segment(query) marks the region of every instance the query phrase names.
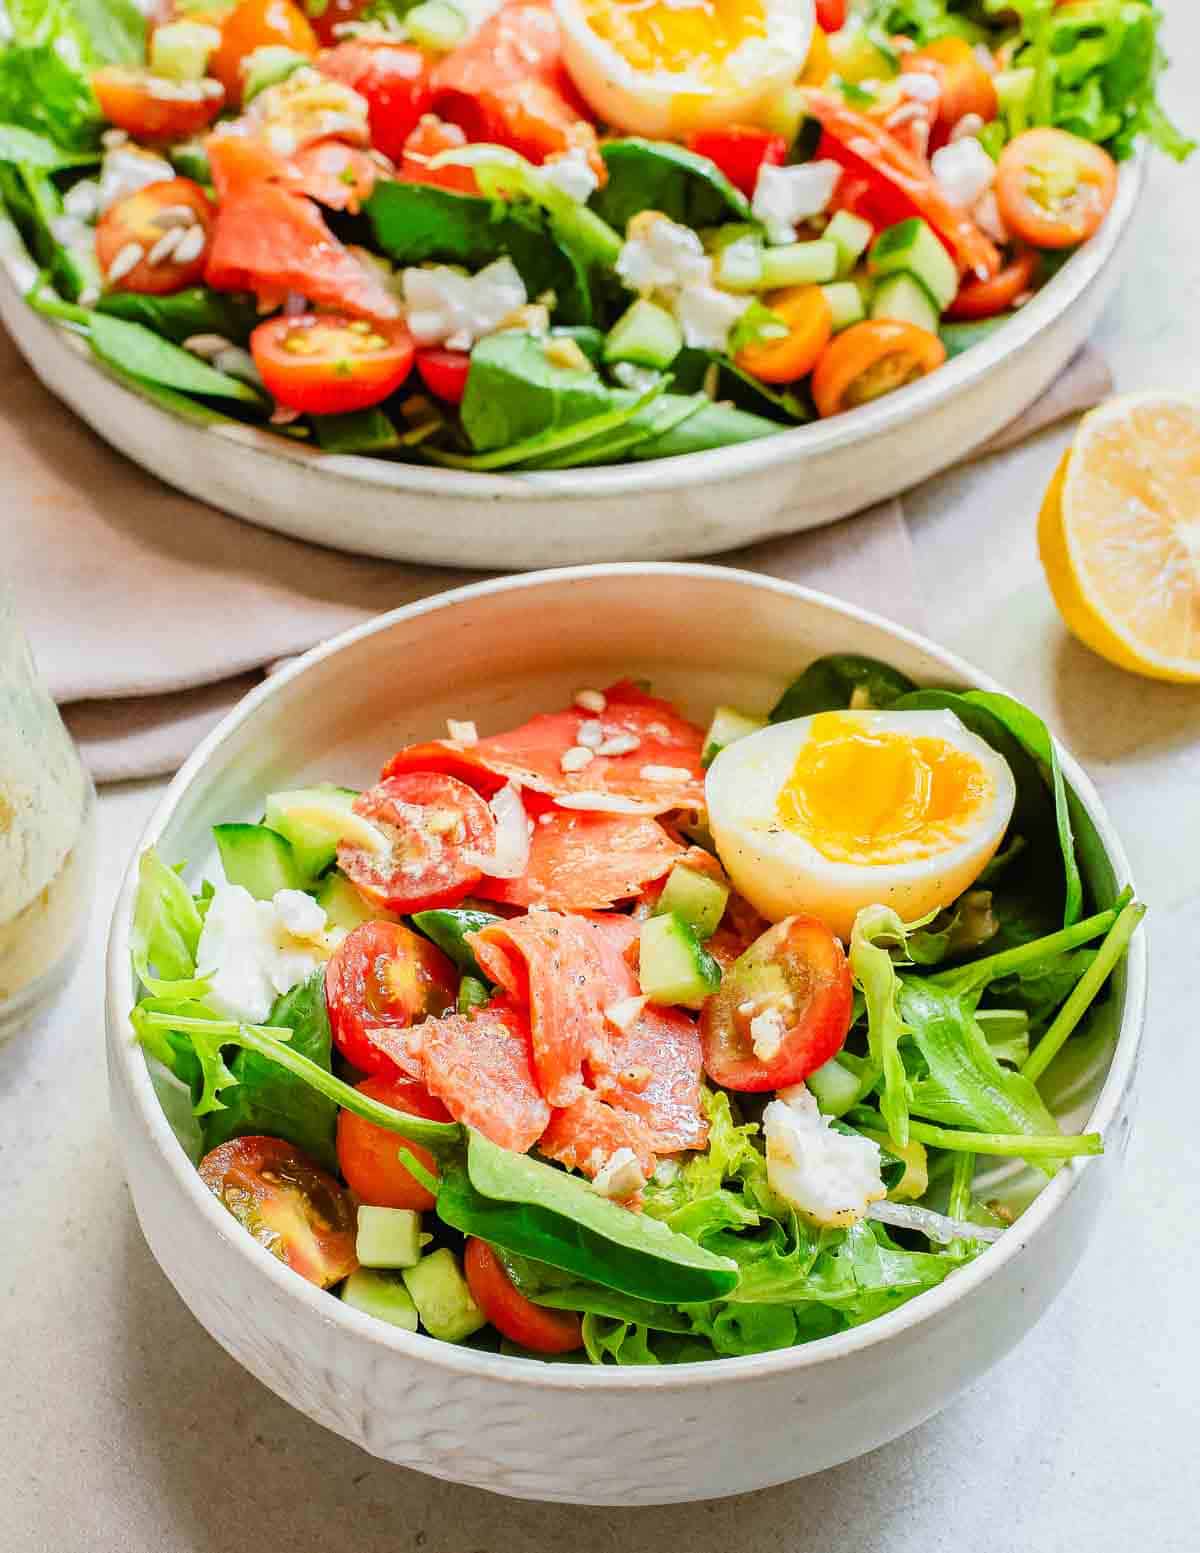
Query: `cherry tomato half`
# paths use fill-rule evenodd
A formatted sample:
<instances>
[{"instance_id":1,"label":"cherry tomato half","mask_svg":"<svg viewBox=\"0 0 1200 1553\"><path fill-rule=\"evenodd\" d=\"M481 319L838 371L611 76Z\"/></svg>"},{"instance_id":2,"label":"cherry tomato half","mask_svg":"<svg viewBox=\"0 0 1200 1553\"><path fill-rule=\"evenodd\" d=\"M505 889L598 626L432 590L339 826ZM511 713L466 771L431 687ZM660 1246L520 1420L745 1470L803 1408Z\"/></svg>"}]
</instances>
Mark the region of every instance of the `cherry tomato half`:
<instances>
[{"instance_id":1,"label":"cherry tomato half","mask_svg":"<svg viewBox=\"0 0 1200 1553\"><path fill-rule=\"evenodd\" d=\"M784 138L755 127L731 125L726 128L693 132L686 142L688 149L712 161L731 183L748 198L753 197L759 173L763 164L782 165L787 158L788 144Z\"/></svg>"},{"instance_id":2,"label":"cherry tomato half","mask_svg":"<svg viewBox=\"0 0 1200 1553\"><path fill-rule=\"evenodd\" d=\"M901 69L903 73L930 75L938 81L941 91L937 101L933 140L935 144L944 143L955 124L967 114L977 114L985 123L995 119L999 110L999 103L992 77L976 55L971 45L962 37L946 36L902 56Z\"/></svg>"},{"instance_id":3,"label":"cherry tomato half","mask_svg":"<svg viewBox=\"0 0 1200 1553\"><path fill-rule=\"evenodd\" d=\"M996 193L1002 221L1013 235L1034 247L1057 250L1077 246L1095 233L1113 203L1117 182L1117 167L1111 156L1100 147L1060 129L1038 128L1019 135L1003 149L997 166Z\"/></svg>"},{"instance_id":4,"label":"cherry tomato half","mask_svg":"<svg viewBox=\"0 0 1200 1553\"><path fill-rule=\"evenodd\" d=\"M756 1092L783 1088L800 1082L834 1056L843 1045L851 1023L853 1003L851 972L842 946L825 924L814 918L792 916L772 926L743 953L725 975L720 988L704 1005L700 1027L706 1073L718 1085L739 1091ZM778 1038L771 1053L760 1056L751 1033L752 1021L764 1014L774 1014Z\"/></svg>"},{"instance_id":5,"label":"cherry tomato half","mask_svg":"<svg viewBox=\"0 0 1200 1553\"><path fill-rule=\"evenodd\" d=\"M463 898L483 875L471 859L474 854L489 856L495 851L496 833L493 814L478 793L454 777L428 772L411 772L392 777L361 794L354 804L354 811L374 823L389 839L388 851L382 855L343 843L338 850L338 863L369 902L403 914L452 904Z\"/></svg>"},{"instance_id":6,"label":"cherry tomato half","mask_svg":"<svg viewBox=\"0 0 1200 1553\"><path fill-rule=\"evenodd\" d=\"M946 312L946 318L953 320L971 320L991 317L1004 311L1012 305L1017 298L1032 287L1039 259L1035 251L1027 250L1019 254L994 277L988 280L966 280Z\"/></svg>"},{"instance_id":7,"label":"cherry tomato half","mask_svg":"<svg viewBox=\"0 0 1200 1553\"><path fill-rule=\"evenodd\" d=\"M415 360L417 371L430 392L440 399L451 404L460 404L465 393L470 367L470 353L439 348L425 348L417 351Z\"/></svg>"},{"instance_id":8,"label":"cherry tomato half","mask_svg":"<svg viewBox=\"0 0 1200 1553\"><path fill-rule=\"evenodd\" d=\"M216 214L201 186L187 178L174 178L147 186L113 204L98 221L95 234L96 256L109 289L165 296L198 282L203 276L208 256L210 232ZM141 258L129 269L123 259L115 277L111 274L118 258L133 246L141 250Z\"/></svg>"},{"instance_id":9,"label":"cherry tomato half","mask_svg":"<svg viewBox=\"0 0 1200 1553\"><path fill-rule=\"evenodd\" d=\"M319 48L317 36L303 11L289 0L240 0L239 4L221 21L221 42L209 63L210 74L220 81L231 104L240 104L243 87L241 68L243 60L258 48L270 45L286 47L314 58Z\"/></svg>"},{"instance_id":10,"label":"cherry tomato half","mask_svg":"<svg viewBox=\"0 0 1200 1553\"><path fill-rule=\"evenodd\" d=\"M426 1017L441 1015L454 1006L459 978L453 963L437 947L400 923L368 922L350 932L327 964L325 980L325 995L334 1043L344 1058L361 1072L398 1077L401 1068L417 1069L416 1061L407 1057L399 1036Z\"/></svg>"},{"instance_id":11,"label":"cherry tomato half","mask_svg":"<svg viewBox=\"0 0 1200 1553\"><path fill-rule=\"evenodd\" d=\"M817 24L825 34L840 30L845 23L847 15L847 0L816 0L816 14Z\"/></svg>"},{"instance_id":12,"label":"cherry tomato half","mask_svg":"<svg viewBox=\"0 0 1200 1553\"><path fill-rule=\"evenodd\" d=\"M218 1146L201 1160L198 1171L205 1184L251 1235L275 1257L322 1289L340 1281L356 1270L356 1212L348 1192L290 1143L268 1136L243 1136Z\"/></svg>"},{"instance_id":13,"label":"cherry tomato half","mask_svg":"<svg viewBox=\"0 0 1200 1553\"><path fill-rule=\"evenodd\" d=\"M418 47L397 43L372 43L350 40L320 54L316 67L324 74L352 88L366 99L372 145L395 162L402 158L406 141L432 104L429 63Z\"/></svg>"},{"instance_id":14,"label":"cherry tomato half","mask_svg":"<svg viewBox=\"0 0 1200 1553\"><path fill-rule=\"evenodd\" d=\"M438 1172L434 1157L418 1145L401 1140L397 1135L343 1109L339 1114L337 1129L337 1155L343 1178L363 1203L373 1206L424 1211L434 1208L435 1198L399 1161L400 1148L409 1148L417 1160L435 1177ZM406 1078L377 1075L356 1086L363 1094L408 1114L445 1123L452 1119L447 1109L418 1082Z\"/></svg>"},{"instance_id":15,"label":"cherry tomato half","mask_svg":"<svg viewBox=\"0 0 1200 1553\"><path fill-rule=\"evenodd\" d=\"M188 138L201 132L215 119L225 100L225 91L220 82L210 79L192 82L177 82L159 77L144 69L133 69L111 66L97 71L92 78L92 86L102 115L112 125L125 131L137 141L172 141Z\"/></svg>"},{"instance_id":16,"label":"cherry tomato half","mask_svg":"<svg viewBox=\"0 0 1200 1553\"><path fill-rule=\"evenodd\" d=\"M856 324L834 337L815 366L810 383L818 414L825 418L868 403L929 374L945 361L946 349L937 335L904 321L879 319Z\"/></svg>"},{"instance_id":17,"label":"cherry tomato half","mask_svg":"<svg viewBox=\"0 0 1200 1553\"><path fill-rule=\"evenodd\" d=\"M734 359L739 368L767 383L789 384L811 372L829 342L832 331L832 311L821 286L809 285L789 288L769 294L765 299L766 306L787 326L786 337L763 339L738 351Z\"/></svg>"},{"instance_id":18,"label":"cherry tomato half","mask_svg":"<svg viewBox=\"0 0 1200 1553\"><path fill-rule=\"evenodd\" d=\"M280 316L258 326L251 335L250 350L266 387L281 405L316 415L350 412L380 403L398 389L410 373L414 345L404 325L398 322L369 322L340 315L314 313L294 317Z\"/></svg>"},{"instance_id":19,"label":"cherry tomato half","mask_svg":"<svg viewBox=\"0 0 1200 1553\"><path fill-rule=\"evenodd\" d=\"M486 1242L472 1237L467 1240L464 1255L464 1271L472 1297L492 1325L510 1341L533 1352L555 1354L575 1351L583 1345L581 1318L576 1313L549 1309L536 1305L518 1290L497 1255Z\"/></svg>"}]
</instances>

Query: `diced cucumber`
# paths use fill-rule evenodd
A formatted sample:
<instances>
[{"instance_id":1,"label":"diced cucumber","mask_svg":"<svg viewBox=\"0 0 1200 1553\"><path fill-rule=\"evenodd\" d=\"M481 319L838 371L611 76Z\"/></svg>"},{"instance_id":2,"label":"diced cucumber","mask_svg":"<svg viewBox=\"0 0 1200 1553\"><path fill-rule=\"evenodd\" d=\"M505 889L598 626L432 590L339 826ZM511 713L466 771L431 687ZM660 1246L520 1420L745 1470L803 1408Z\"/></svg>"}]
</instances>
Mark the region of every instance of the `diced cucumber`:
<instances>
[{"instance_id":1,"label":"diced cucumber","mask_svg":"<svg viewBox=\"0 0 1200 1553\"><path fill-rule=\"evenodd\" d=\"M461 1341L486 1324L486 1319L474 1300L455 1256L448 1248L442 1248L425 1256L414 1266L404 1270L402 1277L426 1331L433 1337L452 1342Z\"/></svg>"},{"instance_id":2,"label":"diced cucumber","mask_svg":"<svg viewBox=\"0 0 1200 1553\"><path fill-rule=\"evenodd\" d=\"M190 178L204 186L212 183L211 165L203 144L199 141L182 141L168 148L167 154L176 172L181 176Z\"/></svg>"},{"instance_id":3,"label":"diced cucumber","mask_svg":"<svg viewBox=\"0 0 1200 1553\"><path fill-rule=\"evenodd\" d=\"M824 240L833 242L838 250L837 274L839 278L848 277L861 257L867 250L875 233L871 223L847 211L838 211L832 217L823 234Z\"/></svg>"},{"instance_id":4,"label":"diced cucumber","mask_svg":"<svg viewBox=\"0 0 1200 1553\"><path fill-rule=\"evenodd\" d=\"M712 936L723 917L730 893L730 885L681 863L673 867L653 914L675 913L692 929L698 940L703 941Z\"/></svg>"},{"instance_id":5,"label":"diced cucumber","mask_svg":"<svg viewBox=\"0 0 1200 1553\"><path fill-rule=\"evenodd\" d=\"M491 991L486 983L473 975L464 975L460 981L456 1005L458 1014L468 1014L471 1010L486 1006L491 998Z\"/></svg>"},{"instance_id":6,"label":"diced cucumber","mask_svg":"<svg viewBox=\"0 0 1200 1553\"><path fill-rule=\"evenodd\" d=\"M180 83L199 81L206 77L209 58L222 42L219 29L199 21L185 19L157 26L150 35L149 66L151 73Z\"/></svg>"},{"instance_id":7,"label":"diced cucumber","mask_svg":"<svg viewBox=\"0 0 1200 1553\"><path fill-rule=\"evenodd\" d=\"M800 86L793 85L776 90L762 103L757 111L757 122L769 133L783 137L790 146L795 142L808 115L806 94Z\"/></svg>"},{"instance_id":8,"label":"diced cucumber","mask_svg":"<svg viewBox=\"0 0 1200 1553\"><path fill-rule=\"evenodd\" d=\"M895 1201L916 1201L925 1195L929 1185L927 1152L925 1146L916 1140L911 1140L902 1148L887 1133L861 1128L860 1132L900 1161L904 1165L904 1170L898 1181L888 1188L888 1199Z\"/></svg>"},{"instance_id":9,"label":"diced cucumber","mask_svg":"<svg viewBox=\"0 0 1200 1553\"><path fill-rule=\"evenodd\" d=\"M846 280L822 287L830 308L833 333L837 332L863 320L867 316L861 289L852 281Z\"/></svg>"},{"instance_id":10,"label":"diced cucumber","mask_svg":"<svg viewBox=\"0 0 1200 1553\"><path fill-rule=\"evenodd\" d=\"M717 706L705 739L702 757L702 765L709 766L723 748L766 726L766 719L743 713L730 706Z\"/></svg>"},{"instance_id":11,"label":"diced cucumber","mask_svg":"<svg viewBox=\"0 0 1200 1553\"><path fill-rule=\"evenodd\" d=\"M244 886L255 899L270 900L279 890L300 888L303 880L289 842L276 831L264 825L229 823L212 827L224 872L229 883Z\"/></svg>"},{"instance_id":12,"label":"diced cucumber","mask_svg":"<svg viewBox=\"0 0 1200 1553\"><path fill-rule=\"evenodd\" d=\"M308 56L285 45L267 44L255 49L243 59L241 66L243 82L243 102L247 104L257 95L268 88L280 84L298 69L312 63Z\"/></svg>"},{"instance_id":13,"label":"diced cucumber","mask_svg":"<svg viewBox=\"0 0 1200 1553\"><path fill-rule=\"evenodd\" d=\"M838 1118L860 1101L860 1077L843 1065L836 1056L807 1076L806 1084L816 1099L821 1113Z\"/></svg>"},{"instance_id":14,"label":"diced cucumber","mask_svg":"<svg viewBox=\"0 0 1200 1553\"><path fill-rule=\"evenodd\" d=\"M417 1332L419 1323L416 1305L400 1277L361 1266L343 1284L340 1293L341 1299L353 1308L410 1332Z\"/></svg>"},{"instance_id":15,"label":"diced cucumber","mask_svg":"<svg viewBox=\"0 0 1200 1553\"><path fill-rule=\"evenodd\" d=\"M323 878L315 892L315 900L325 910L329 928L352 931L365 922L385 918L390 919L392 914L373 909L347 877L334 870Z\"/></svg>"},{"instance_id":16,"label":"diced cucumber","mask_svg":"<svg viewBox=\"0 0 1200 1553\"><path fill-rule=\"evenodd\" d=\"M368 1268L401 1269L415 1266L420 1259L422 1244L421 1215L415 1210L363 1205L358 1208L357 1223L356 1254L361 1265Z\"/></svg>"},{"instance_id":17,"label":"diced cucumber","mask_svg":"<svg viewBox=\"0 0 1200 1553\"><path fill-rule=\"evenodd\" d=\"M421 48L431 52L449 52L462 42L467 32L467 20L458 8L441 0L424 0L404 14L404 24L412 40Z\"/></svg>"},{"instance_id":18,"label":"diced cucumber","mask_svg":"<svg viewBox=\"0 0 1200 1553\"><path fill-rule=\"evenodd\" d=\"M914 217L886 229L877 237L870 250L868 262L871 273L880 276L906 271L920 281L932 298L939 312L947 308L958 292L959 276L954 262L928 224L920 218Z\"/></svg>"},{"instance_id":19,"label":"diced cucumber","mask_svg":"<svg viewBox=\"0 0 1200 1553\"><path fill-rule=\"evenodd\" d=\"M871 318L876 319L892 319L913 324L937 335L940 321L939 313L924 286L911 275L905 273L889 274L877 287L871 305Z\"/></svg>"},{"instance_id":20,"label":"diced cucumber","mask_svg":"<svg viewBox=\"0 0 1200 1553\"><path fill-rule=\"evenodd\" d=\"M676 913L652 916L642 925L640 937L639 979L641 990L650 1000L662 1004L698 1008L720 985L721 973L719 964L703 946L691 927Z\"/></svg>"},{"instance_id":21,"label":"diced cucumber","mask_svg":"<svg viewBox=\"0 0 1200 1553\"><path fill-rule=\"evenodd\" d=\"M879 41L878 36L869 34L858 19L852 18L846 25L828 35L827 42L835 72L845 83L856 84L870 80L884 80L896 74L899 62L896 56Z\"/></svg>"},{"instance_id":22,"label":"diced cucumber","mask_svg":"<svg viewBox=\"0 0 1200 1553\"><path fill-rule=\"evenodd\" d=\"M370 826L351 811L358 792L327 784L309 788L268 794L265 807L265 823L290 842L300 874L307 879L317 878L334 862L339 841L369 839Z\"/></svg>"},{"instance_id":23,"label":"diced cucumber","mask_svg":"<svg viewBox=\"0 0 1200 1553\"><path fill-rule=\"evenodd\" d=\"M683 347L683 334L677 320L661 306L640 297L616 322L607 335L604 348L605 362L627 361L637 365L661 370L669 366Z\"/></svg>"},{"instance_id":24,"label":"diced cucumber","mask_svg":"<svg viewBox=\"0 0 1200 1553\"><path fill-rule=\"evenodd\" d=\"M754 233L743 233L734 239L719 246L715 255L714 278L717 285L734 292L748 292L757 290L762 286L764 249L761 239Z\"/></svg>"},{"instance_id":25,"label":"diced cucumber","mask_svg":"<svg viewBox=\"0 0 1200 1553\"><path fill-rule=\"evenodd\" d=\"M814 241L794 243L764 249L762 261L762 288L768 290L789 286L832 282L837 277L838 251L835 243L824 239Z\"/></svg>"}]
</instances>

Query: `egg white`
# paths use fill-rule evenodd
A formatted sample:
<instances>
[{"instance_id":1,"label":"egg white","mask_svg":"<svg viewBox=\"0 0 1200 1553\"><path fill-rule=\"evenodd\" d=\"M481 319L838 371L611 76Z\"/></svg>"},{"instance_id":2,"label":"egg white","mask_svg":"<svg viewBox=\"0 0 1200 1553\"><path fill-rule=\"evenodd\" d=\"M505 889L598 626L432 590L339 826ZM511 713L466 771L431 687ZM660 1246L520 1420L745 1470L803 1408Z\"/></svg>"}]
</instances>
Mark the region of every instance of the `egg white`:
<instances>
[{"instance_id":1,"label":"egg white","mask_svg":"<svg viewBox=\"0 0 1200 1553\"><path fill-rule=\"evenodd\" d=\"M955 838L936 853L877 862L832 860L777 818L778 799L812 730L812 717L769 726L723 749L710 768L705 786L709 826L721 860L735 888L771 922L798 913L820 917L838 937L848 941L857 911L867 905L887 905L910 922L948 905L972 885L997 850L1009 824L1015 800L1015 781L1005 760L949 711L861 712L839 714L872 730L941 740L971 758L986 773L992 791L977 812L957 825Z\"/></svg>"},{"instance_id":2,"label":"egg white","mask_svg":"<svg viewBox=\"0 0 1200 1553\"><path fill-rule=\"evenodd\" d=\"M578 91L600 119L615 130L650 137L680 137L692 131L745 121L767 95L793 82L807 60L815 25L815 0L764 0L765 37L746 39L708 79L687 71L639 71L612 44L592 31L580 0L553 0L562 31L564 63Z\"/></svg>"}]
</instances>

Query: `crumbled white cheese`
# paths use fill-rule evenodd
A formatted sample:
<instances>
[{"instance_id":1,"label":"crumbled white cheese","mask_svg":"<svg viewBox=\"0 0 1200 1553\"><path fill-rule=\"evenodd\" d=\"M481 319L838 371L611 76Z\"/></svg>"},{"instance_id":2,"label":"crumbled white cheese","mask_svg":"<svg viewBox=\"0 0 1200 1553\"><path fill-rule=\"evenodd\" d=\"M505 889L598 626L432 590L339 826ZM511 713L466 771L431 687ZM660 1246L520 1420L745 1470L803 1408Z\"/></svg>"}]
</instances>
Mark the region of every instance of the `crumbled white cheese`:
<instances>
[{"instance_id":1,"label":"crumbled white cheese","mask_svg":"<svg viewBox=\"0 0 1200 1553\"><path fill-rule=\"evenodd\" d=\"M329 947L320 937L325 921L325 911L305 895L306 908L293 898L302 892L281 890L271 901L256 901L243 886L224 883L217 888L209 904L197 950L198 974L208 979L210 988L205 1000L218 1015L249 1023L265 1021L276 998L304 980L328 958ZM302 936L293 930L293 924L304 930Z\"/></svg>"},{"instance_id":2,"label":"crumbled white cheese","mask_svg":"<svg viewBox=\"0 0 1200 1553\"><path fill-rule=\"evenodd\" d=\"M592 1182L593 1189L601 1195L619 1201L630 1198L645 1185L645 1177L636 1156L630 1147L622 1147L612 1153L596 1174Z\"/></svg>"},{"instance_id":3,"label":"crumbled white cheese","mask_svg":"<svg viewBox=\"0 0 1200 1553\"><path fill-rule=\"evenodd\" d=\"M692 285L707 285L711 275L711 259L705 254L700 237L687 227L660 215L656 220L639 221L635 233L623 245L615 266L617 274L628 288L645 294L658 290L673 290Z\"/></svg>"},{"instance_id":4,"label":"crumbled white cheese","mask_svg":"<svg viewBox=\"0 0 1200 1553\"><path fill-rule=\"evenodd\" d=\"M899 80L899 87L902 95L919 102L933 102L941 95L941 85L935 75L915 71L902 74Z\"/></svg>"},{"instance_id":5,"label":"crumbled white cheese","mask_svg":"<svg viewBox=\"0 0 1200 1553\"><path fill-rule=\"evenodd\" d=\"M997 199L993 189L988 189L974 204L971 209L972 218L984 233L994 241L1001 245L1008 244L1010 234L1001 216Z\"/></svg>"},{"instance_id":6,"label":"crumbled white cheese","mask_svg":"<svg viewBox=\"0 0 1200 1553\"><path fill-rule=\"evenodd\" d=\"M845 1227L864 1217L868 1205L887 1196L880 1174L881 1157L878 1145L869 1139L832 1130L828 1119L820 1114L815 1098L803 1084L782 1091L763 1111L768 1180L772 1189L818 1226Z\"/></svg>"},{"instance_id":7,"label":"crumbled white cheese","mask_svg":"<svg viewBox=\"0 0 1200 1553\"><path fill-rule=\"evenodd\" d=\"M172 164L160 156L123 142L107 151L103 157L98 190L95 199L95 210L102 213L121 200L149 185L173 179L176 175Z\"/></svg>"},{"instance_id":8,"label":"crumbled white cheese","mask_svg":"<svg viewBox=\"0 0 1200 1553\"><path fill-rule=\"evenodd\" d=\"M478 339L495 331L505 318L528 300L524 284L511 260L502 257L470 277L446 266L404 269L402 280L408 327L418 345L427 346L445 343L456 349L468 349Z\"/></svg>"},{"instance_id":9,"label":"crumbled white cheese","mask_svg":"<svg viewBox=\"0 0 1200 1553\"><path fill-rule=\"evenodd\" d=\"M760 168L752 202L752 212L766 227L769 240L773 243L788 243L795 240L797 223L824 211L832 198L842 171L839 164L830 159L782 167L765 163Z\"/></svg>"},{"instance_id":10,"label":"crumbled white cheese","mask_svg":"<svg viewBox=\"0 0 1200 1553\"><path fill-rule=\"evenodd\" d=\"M708 285L692 285L681 291L675 301L675 314L682 328L686 346L726 352L731 330L751 304L751 298L732 294Z\"/></svg>"},{"instance_id":11,"label":"crumbled white cheese","mask_svg":"<svg viewBox=\"0 0 1200 1553\"><path fill-rule=\"evenodd\" d=\"M466 745L473 745L477 743L479 738L477 727L474 721L449 718L447 722L447 729L449 738L454 741Z\"/></svg>"},{"instance_id":12,"label":"crumbled white cheese","mask_svg":"<svg viewBox=\"0 0 1200 1553\"><path fill-rule=\"evenodd\" d=\"M691 780L692 772L687 768L655 764L647 764L640 768L639 775L643 780L662 783Z\"/></svg>"},{"instance_id":13,"label":"crumbled white cheese","mask_svg":"<svg viewBox=\"0 0 1200 1553\"><path fill-rule=\"evenodd\" d=\"M780 1051L786 1031L784 1022L778 1010L773 1007L768 1007L753 1016L750 1021L749 1032L754 1052L761 1062L768 1063L773 1061Z\"/></svg>"},{"instance_id":14,"label":"crumbled white cheese","mask_svg":"<svg viewBox=\"0 0 1200 1553\"><path fill-rule=\"evenodd\" d=\"M654 369L637 365L631 362L615 362L610 369L612 375L619 385L639 394L645 393L659 382L662 374Z\"/></svg>"},{"instance_id":15,"label":"crumbled white cheese","mask_svg":"<svg viewBox=\"0 0 1200 1553\"><path fill-rule=\"evenodd\" d=\"M542 164L541 171L546 181L578 203L586 202L599 185L597 176L587 159L586 153L580 147L575 147L548 159Z\"/></svg>"},{"instance_id":16,"label":"crumbled white cheese","mask_svg":"<svg viewBox=\"0 0 1200 1553\"><path fill-rule=\"evenodd\" d=\"M996 172L996 165L976 137L965 136L949 143L933 153L931 167L935 179L948 199L965 208L971 207L993 184Z\"/></svg>"}]
</instances>

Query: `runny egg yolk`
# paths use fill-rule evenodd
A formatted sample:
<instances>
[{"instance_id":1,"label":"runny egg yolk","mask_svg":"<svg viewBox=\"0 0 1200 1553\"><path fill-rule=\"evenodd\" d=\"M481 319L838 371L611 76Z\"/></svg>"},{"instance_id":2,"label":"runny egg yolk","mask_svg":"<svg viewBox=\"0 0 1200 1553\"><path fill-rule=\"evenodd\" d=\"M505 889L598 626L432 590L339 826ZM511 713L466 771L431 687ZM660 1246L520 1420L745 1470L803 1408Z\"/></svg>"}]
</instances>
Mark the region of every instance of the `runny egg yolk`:
<instances>
[{"instance_id":1,"label":"runny egg yolk","mask_svg":"<svg viewBox=\"0 0 1200 1553\"><path fill-rule=\"evenodd\" d=\"M931 856L960 840L994 797L993 778L974 756L941 739L875 728L835 712L815 716L808 736L777 799L778 822L832 861L877 864Z\"/></svg>"},{"instance_id":2,"label":"runny egg yolk","mask_svg":"<svg viewBox=\"0 0 1200 1553\"><path fill-rule=\"evenodd\" d=\"M767 26L762 0L585 0L584 13L590 28L620 54L635 70L707 75L750 39L766 38Z\"/></svg>"}]
</instances>

